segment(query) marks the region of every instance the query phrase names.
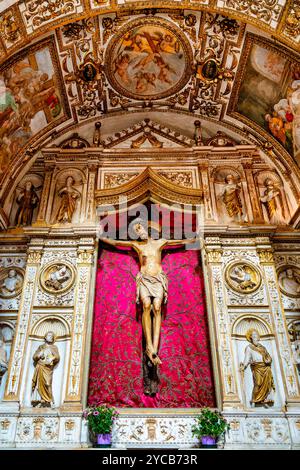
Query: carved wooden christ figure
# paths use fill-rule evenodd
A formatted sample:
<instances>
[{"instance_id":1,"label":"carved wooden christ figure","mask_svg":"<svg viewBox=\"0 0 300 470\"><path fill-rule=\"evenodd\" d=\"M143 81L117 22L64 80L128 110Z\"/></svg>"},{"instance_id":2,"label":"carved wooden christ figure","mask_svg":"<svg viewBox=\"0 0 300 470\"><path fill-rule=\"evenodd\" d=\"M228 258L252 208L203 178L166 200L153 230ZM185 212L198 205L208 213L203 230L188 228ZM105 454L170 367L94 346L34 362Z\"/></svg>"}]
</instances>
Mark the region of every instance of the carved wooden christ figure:
<instances>
[{"instance_id":1,"label":"carved wooden christ figure","mask_svg":"<svg viewBox=\"0 0 300 470\"><path fill-rule=\"evenodd\" d=\"M255 329L251 329L246 333L246 337L250 344L246 347L245 352L244 363L240 363L240 369L242 373L250 364L253 378L253 386L252 397L250 402L252 406L262 405L266 407L274 405L274 401L270 398L270 394L275 391L275 387L271 367L272 359L266 348L261 344L259 343L260 337L259 333Z\"/></svg>"},{"instance_id":2,"label":"carved wooden christ figure","mask_svg":"<svg viewBox=\"0 0 300 470\"><path fill-rule=\"evenodd\" d=\"M114 246L125 246L133 248L139 256L140 270L136 278L136 303L142 303L143 310L142 319L142 324L145 341L145 354L154 366L162 364L158 354L161 326L161 309L163 303L167 303L168 287L168 282L167 277L162 268L161 261L162 250L167 246L175 246L192 243L196 240L167 240L162 238L154 239L149 235L144 223L138 221L133 228L140 240L134 241L121 241L104 238L101 238L104 242ZM149 221L149 228L153 228L159 232L161 227ZM145 393L152 394L153 392L149 391L146 386ZM155 381L156 371L154 370L152 376ZM153 319L151 315L151 309L153 313Z\"/></svg>"},{"instance_id":3,"label":"carved wooden christ figure","mask_svg":"<svg viewBox=\"0 0 300 470\"><path fill-rule=\"evenodd\" d=\"M32 381L32 406L37 407L51 407L51 405L54 401L53 399L52 384L54 367L58 364L60 357L58 349L56 345L54 345L55 340L55 336L52 331L48 331L44 337L45 343L38 347L33 356L33 358L35 369Z\"/></svg>"}]
</instances>

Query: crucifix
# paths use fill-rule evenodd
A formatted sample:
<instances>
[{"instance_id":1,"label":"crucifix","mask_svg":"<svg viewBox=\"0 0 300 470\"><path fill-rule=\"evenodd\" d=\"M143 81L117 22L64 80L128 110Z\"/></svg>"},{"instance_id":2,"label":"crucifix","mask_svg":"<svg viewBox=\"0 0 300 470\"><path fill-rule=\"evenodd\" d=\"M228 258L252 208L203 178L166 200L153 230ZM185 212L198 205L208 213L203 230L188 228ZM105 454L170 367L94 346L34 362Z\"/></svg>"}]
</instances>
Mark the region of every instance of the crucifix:
<instances>
[{"instance_id":1,"label":"crucifix","mask_svg":"<svg viewBox=\"0 0 300 470\"><path fill-rule=\"evenodd\" d=\"M101 237L102 241L113 246L128 247L133 248L138 254L140 266L140 270L136 278L136 302L142 304L142 325L145 341L145 355L148 362L147 366L150 372L150 376L156 381L157 373L157 367L162 363L158 354L160 338L161 324L161 311L163 303L166 304L168 299L168 282L166 274L163 271L161 261L162 252L165 247L185 245L194 243L197 239L169 240L162 238L154 239L149 233L155 231L160 235L160 228L159 224L149 221L147 231L144 221L137 221L133 226L134 231L138 237L138 240L127 241L110 239ZM156 393L146 379L145 381L144 394L152 395Z\"/></svg>"}]
</instances>

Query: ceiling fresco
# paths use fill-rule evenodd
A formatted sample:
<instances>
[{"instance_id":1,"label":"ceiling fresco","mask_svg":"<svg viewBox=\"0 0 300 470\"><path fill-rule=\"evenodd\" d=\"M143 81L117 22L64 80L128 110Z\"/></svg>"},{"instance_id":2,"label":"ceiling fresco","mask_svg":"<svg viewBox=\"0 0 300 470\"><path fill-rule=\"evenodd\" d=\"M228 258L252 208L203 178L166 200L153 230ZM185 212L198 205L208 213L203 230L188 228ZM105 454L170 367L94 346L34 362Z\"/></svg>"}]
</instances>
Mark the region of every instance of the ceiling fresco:
<instances>
[{"instance_id":1,"label":"ceiling fresco","mask_svg":"<svg viewBox=\"0 0 300 470\"><path fill-rule=\"evenodd\" d=\"M191 77L192 50L186 37L174 24L165 20L154 18L147 18L127 23L109 43L105 56L105 63L108 79L112 86L120 93L133 99L154 100L170 96L181 90Z\"/></svg>"},{"instance_id":2,"label":"ceiling fresco","mask_svg":"<svg viewBox=\"0 0 300 470\"><path fill-rule=\"evenodd\" d=\"M228 131L237 140L256 144L262 149L271 147L278 158L285 159L289 167L300 163L300 113L299 22L299 2L285 2L281 0L266 0L259 2L214 1L152 2L143 2L80 0L22 1L18 3L2 0L0 4L0 140L0 177L5 184L8 173L15 173L43 147L50 142L56 146L75 131L92 145L87 128L93 128L96 121L101 121L105 139L109 139L108 128L113 136L121 125L126 128L156 115L155 120L162 125L173 122L179 131L186 127L188 122L199 120L206 138L212 137L211 128ZM187 132L188 138L193 138L194 125ZM105 124L111 119L115 126Z\"/></svg>"},{"instance_id":3,"label":"ceiling fresco","mask_svg":"<svg viewBox=\"0 0 300 470\"><path fill-rule=\"evenodd\" d=\"M275 47L269 41L250 35L246 39L243 51L243 56L240 62L240 67L237 75L236 84L229 111L235 111L237 117L242 116L249 119L276 139L292 155L297 155L300 147L299 130L294 129L294 122L297 118L299 103L300 73L300 63L294 56L283 50Z\"/></svg>"},{"instance_id":4,"label":"ceiling fresco","mask_svg":"<svg viewBox=\"0 0 300 470\"><path fill-rule=\"evenodd\" d=\"M46 40L24 51L19 55L17 60L12 60L4 67L0 69L0 83L1 89L0 94L1 98L0 105L0 136L1 142L2 164L5 168L13 155L17 154L33 136L37 136L46 127L51 128L66 118L66 104L64 98L61 76L54 50L54 44L52 40Z\"/></svg>"}]
</instances>

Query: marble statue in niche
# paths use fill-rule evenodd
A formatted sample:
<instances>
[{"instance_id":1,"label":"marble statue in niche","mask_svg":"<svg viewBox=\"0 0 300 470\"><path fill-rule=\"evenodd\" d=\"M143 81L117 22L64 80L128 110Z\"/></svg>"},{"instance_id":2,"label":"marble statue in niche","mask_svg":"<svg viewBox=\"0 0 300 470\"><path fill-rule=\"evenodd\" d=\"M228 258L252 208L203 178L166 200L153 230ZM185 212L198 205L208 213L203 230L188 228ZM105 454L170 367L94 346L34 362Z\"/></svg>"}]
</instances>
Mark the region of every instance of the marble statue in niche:
<instances>
[{"instance_id":1,"label":"marble statue in niche","mask_svg":"<svg viewBox=\"0 0 300 470\"><path fill-rule=\"evenodd\" d=\"M32 380L32 396L31 403L33 407L50 407L54 402L52 389L53 373L55 366L60 362L60 355L57 346L54 344L55 340L55 336L52 331L48 331L45 335L44 340L46 341L34 352L33 359L35 369Z\"/></svg>"},{"instance_id":2,"label":"marble statue in niche","mask_svg":"<svg viewBox=\"0 0 300 470\"><path fill-rule=\"evenodd\" d=\"M0 384L1 386L2 379L8 368L8 360L5 345L4 339L1 333L0 336Z\"/></svg>"},{"instance_id":3,"label":"marble statue in niche","mask_svg":"<svg viewBox=\"0 0 300 470\"><path fill-rule=\"evenodd\" d=\"M59 190L58 195L61 199L60 205L58 211L56 218L56 221L62 223L71 223L73 215L75 211L76 205L76 201L81 198L81 194L74 186L75 182L73 176L68 176L66 180L66 185Z\"/></svg>"},{"instance_id":4,"label":"marble statue in niche","mask_svg":"<svg viewBox=\"0 0 300 470\"><path fill-rule=\"evenodd\" d=\"M286 295L292 297L300 297L300 269L294 266L286 266L281 268L278 274L279 284L281 291Z\"/></svg>"},{"instance_id":5,"label":"marble statue in niche","mask_svg":"<svg viewBox=\"0 0 300 470\"><path fill-rule=\"evenodd\" d=\"M244 360L240 365L240 370L243 375L246 368L250 365L253 381L253 385L252 396L250 402L251 406L263 406L268 407L274 405L274 401L270 396L275 390L274 380L271 367L272 359L266 348L260 343L260 336L257 330L253 329L249 329L246 334L246 339L250 344L246 347L245 352Z\"/></svg>"},{"instance_id":6,"label":"marble statue in niche","mask_svg":"<svg viewBox=\"0 0 300 470\"><path fill-rule=\"evenodd\" d=\"M232 174L228 174L225 178L225 185L221 194L221 198L226 209L226 211L230 218L238 222L242 222L243 213L243 209L241 197L240 195L241 191L241 183L237 182Z\"/></svg>"},{"instance_id":7,"label":"marble statue in niche","mask_svg":"<svg viewBox=\"0 0 300 470\"><path fill-rule=\"evenodd\" d=\"M74 275L73 271L70 266L64 263L56 263L46 267L42 272L41 277L41 281L42 287L50 293L59 294L67 290L73 283L74 279Z\"/></svg>"},{"instance_id":8,"label":"marble statue in niche","mask_svg":"<svg viewBox=\"0 0 300 470\"><path fill-rule=\"evenodd\" d=\"M266 210L268 217L270 223L276 225L285 225L283 206L282 196L280 191L276 185L271 178L268 178L264 181L265 189L263 196L259 198Z\"/></svg>"},{"instance_id":9,"label":"marble statue in niche","mask_svg":"<svg viewBox=\"0 0 300 470\"><path fill-rule=\"evenodd\" d=\"M11 298L16 296L20 293L23 283L23 274L20 269L14 268L5 268L0 275L0 297L5 298Z\"/></svg>"},{"instance_id":10,"label":"marble statue in niche","mask_svg":"<svg viewBox=\"0 0 300 470\"><path fill-rule=\"evenodd\" d=\"M256 268L247 263L240 262L236 262L227 268L225 277L227 282L231 288L240 293L250 293L256 290L259 286L261 282L261 278L260 274Z\"/></svg>"},{"instance_id":11,"label":"marble statue in niche","mask_svg":"<svg viewBox=\"0 0 300 470\"><path fill-rule=\"evenodd\" d=\"M31 225L33 216L33 210L37 207L39 200L38 195L37 197L36 189L31 181L27 181L24 189L20 193L17 198L17 203L19 206L15 218L15 224L17 227L22 226L26 226Z\"/></svg>"}]
</instances>

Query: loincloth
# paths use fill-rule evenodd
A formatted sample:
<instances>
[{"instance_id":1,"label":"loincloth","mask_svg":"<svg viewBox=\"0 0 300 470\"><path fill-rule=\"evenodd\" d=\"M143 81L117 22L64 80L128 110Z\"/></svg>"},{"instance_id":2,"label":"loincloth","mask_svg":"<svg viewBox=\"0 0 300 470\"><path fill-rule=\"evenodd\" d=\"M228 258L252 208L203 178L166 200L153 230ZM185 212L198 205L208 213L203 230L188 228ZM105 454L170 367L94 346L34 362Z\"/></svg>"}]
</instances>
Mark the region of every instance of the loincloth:
<instances>
[{"instance_id":1,"label":"loincloth","mask_svg":"<svg viewBox=\"0 0 300 470\"><path fill-rule=\"evenodd\" d=\"M162 298L167 295L168 287L168 280L166 275L162 272L154 276L153 276L139 272L136 277L137 292L142 296L147 296L157 298Z\"/></svg>"}]
</instances>

